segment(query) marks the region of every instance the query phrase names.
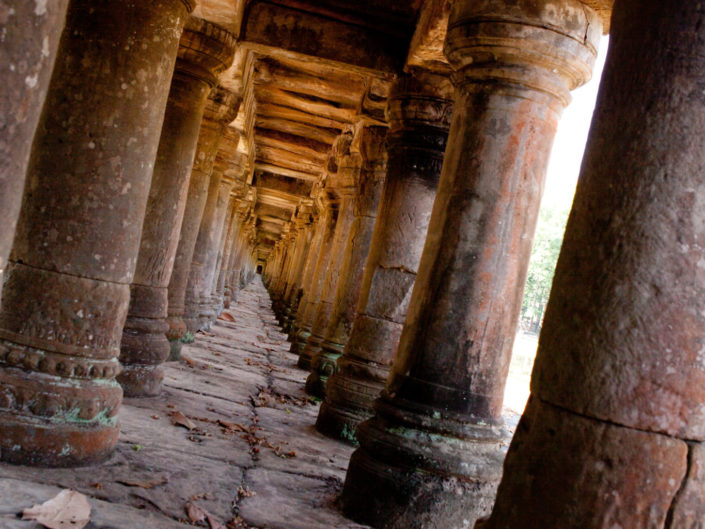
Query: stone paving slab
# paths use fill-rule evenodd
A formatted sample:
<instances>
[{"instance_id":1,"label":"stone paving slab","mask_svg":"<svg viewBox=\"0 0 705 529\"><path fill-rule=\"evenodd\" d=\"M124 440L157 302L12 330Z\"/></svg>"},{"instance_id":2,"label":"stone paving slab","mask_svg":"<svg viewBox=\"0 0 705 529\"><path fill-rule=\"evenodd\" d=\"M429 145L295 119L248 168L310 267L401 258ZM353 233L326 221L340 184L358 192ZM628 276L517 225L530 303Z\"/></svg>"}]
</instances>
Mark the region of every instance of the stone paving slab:
<instances>
[{"instance_id":1,"label":"stone paving slab","mask_svg":"<svg viewBox=\"0 0 705 529\"><path fill-rule=\"evenodd\" d=\"M257 529L365 529L341 516L335 502L340 492L352 448L319 434L314 427L319 405L302 391L307 374L296 367L297 356L289 354L289 345L271 310L269 298L259 279L239 293L238 300L227 312L231 321L219 320L208 333L197 333L195 343L183 347L181 361L165 363L165 388L159 396L145 399L125 399L120 413L121 435L115 454L101 465L74 469L41 469L0 464L0 529L37 529L38 524L14 517L24 508L53 498L62 488L71 488L89 496L93 514L88 529L180 529L196 526L207 527L206 523L189 524L184 508L191 501L204 508L223 524L233 520L233 527ZM169 416L179 410L196 426L195 431L173 425Z\"/></svg>"}]
</instances>

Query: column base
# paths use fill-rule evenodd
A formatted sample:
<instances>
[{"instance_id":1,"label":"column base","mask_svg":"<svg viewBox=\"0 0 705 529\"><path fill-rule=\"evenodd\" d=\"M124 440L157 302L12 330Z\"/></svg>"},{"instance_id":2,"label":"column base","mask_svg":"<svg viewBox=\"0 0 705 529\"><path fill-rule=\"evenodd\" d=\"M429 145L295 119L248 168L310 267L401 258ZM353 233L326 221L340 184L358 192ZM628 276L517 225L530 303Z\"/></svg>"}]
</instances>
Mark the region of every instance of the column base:
<instances>
[{"instance_id":1,"label":"column base","mask_svg":"<svg viewBox=\"0 0 705 529\"><path fill-rule=\"evenodd\" d=\"M469 424L459 425L455 419L436 419L434 415L416 414L407 410L388 410L394 405L378 401L378 414L372 419L364 422L357 428L360 445L351 458L342 496L343 509L346 515L358 522L370 525L378 529L465 529L473 527L475 520L490 513L501 476L507 434L502 428ZM395 417L386 419L379 409L392 412ZM465 435L450 433L453 429L462 429ZM424 424L422 428L410 424Z\"/></svg>"},{"instance_id":2,"label":"column base","mask_svg":"<svg viewBox=\"0 0 705 529\"><path fill-rule=\"evenodd\" d=\"M336 344L330 342L324 341L321 346L320 352L311 359L311 373L307 379L305 389L308 394L324 399L326 395L326 385L328 380L337 370L336 365L337 359L344 353L344 345Z\"/></svg>"},{"instance_id":3,"label":"column base","mask_svg":"<svg viewBox=\"0 0 705 529\"><path fill-rule=\"evenodd\" d=\"M168 359L171 361L177 361L181 359L181 349L183 345L183 339L186 333L188 332L187 327L182 318L181 315L170 315L166 320L169 327L166 336L169 342L170 350Z\"/></svg>"},{"instance_id":4,"label":"column base","mask_svg":"<svg viewBox=\"0 0 705 529\"><path fill-rule=\"evenodd\" d=\"M308 330L300 327L294 336L290 334L289 338L291 342L290 353L297 355L301 355L302 351L303 351L310 336L310 330Z\"/></svg>"},{"instance_id":5,"label":"column base","mask_svg":"<svg viewBox=\"0 0 705 529\"><path fill-rule=\"evenodd\" d=\"M8 412L0 412L0 422L3 434L0 438L0 461L13 464L49 467L73 467L100 463L111 455L118 440L119 430L118 423L90 425L77 423L60 425L48 420L22 418Z\"/></svg>"},{"instance_id":6,"label":"column base","mask_svg":"<svg viewBox=\"0 0 705 529\"><path fill-rule=\"evenodd\" d=\"M122 387L125 397L146 397L157 396L161 392L164 375L163 365L144 365L132 364L123 367L123 371L117 376L117 380Z\"/></svg>"},{"instance_id":7,"label":"column base","mask_svg":"<svg viewBox=\"0 0 705 529\"><path fill-rule=\"evenodd\" d=\"M315 356L321 351L321 344L324 339L313 334L310 334L306 343L300 354L297 364L298 367L307 371L311 369L312 361Z\"/></svg>"},{"instance_id":8,"label":"column base","mask_svg":"<svg viewBox=\"0 0 705 529\"><path fill-rule=\"evenodd\" d=\"M372 415L368 413L359 413L351 409L342 409L331 405L325 400L321 405L315 426L318 431L323 434L334 439L339 440L354 446L358 446L359 444L356 431L359 424L366 420L371 418Z\"/></svg>"},{"instance_id":9,"label":"column base","mask_svg":"<svg viewBox=\"0 0 705 529\"><path fill-rule=\"evenodd\" d=\"M375 401L380 395L384 389L389 368L378 368L378 378L370 378L370 364L355 362L349 357L343 357L337 362L338 370L328 381L326 388L326 399L320 409L316 424L317 429L322 433L333 438L357 445L356 430L358 425L374 415L373 407ZM356 368L361 368L359 373Z\"/></svg>"},{"instance_id":10,"label":"column base","mask_svg":"<svg viewBox=\"0 0 705 529\"><path fill-rule=\"evenodd\" d=\"M164 319L153 319L129 317L123 330L120 359L123 366L123 371L117 378L118 382L122 385L125 396L131 397L152 396L157 395L160 391L164 372L160 365L170 357L170 343L165 334L171 330L169 325Z\"/></svg>"}]
</instances>

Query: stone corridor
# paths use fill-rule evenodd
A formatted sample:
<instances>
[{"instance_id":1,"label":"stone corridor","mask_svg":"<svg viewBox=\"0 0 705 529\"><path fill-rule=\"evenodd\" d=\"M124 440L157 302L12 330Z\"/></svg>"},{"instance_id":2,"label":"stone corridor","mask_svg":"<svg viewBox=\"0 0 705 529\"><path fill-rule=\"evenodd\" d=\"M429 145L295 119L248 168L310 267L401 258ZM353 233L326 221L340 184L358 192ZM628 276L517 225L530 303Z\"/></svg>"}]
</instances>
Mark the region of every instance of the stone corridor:
<instances>
[{"instance_id":1,"label":"stone corridor","mask_svg":"<svg viewBox=\"0 0 705 529\"><path fill-rule=\"evenodd\" d=\"M125 400L120 412L121 433L115 454L101 465L68 469L46 469L0 464L0 526L4 529L34 529L42 526L15 518L22 509L54 497L63 488L71 488L89 496L93 514L90 529L175 529L190 526L186 509L189 504L200 506L227 528L266 528L271 529L364 528L340 515L335 505L353 448L324 436L314 428L319 404L302 390L307 373L296 367L297 357L288 352L289 345L271 310L269 298L258 276L240 295L231 308L221 318L209 333L198 333L195 342L182 348L182 361L166 363L164 389L158 397ZM181 412L194 429L173 424Z\"/></svg>"}]
</instances>

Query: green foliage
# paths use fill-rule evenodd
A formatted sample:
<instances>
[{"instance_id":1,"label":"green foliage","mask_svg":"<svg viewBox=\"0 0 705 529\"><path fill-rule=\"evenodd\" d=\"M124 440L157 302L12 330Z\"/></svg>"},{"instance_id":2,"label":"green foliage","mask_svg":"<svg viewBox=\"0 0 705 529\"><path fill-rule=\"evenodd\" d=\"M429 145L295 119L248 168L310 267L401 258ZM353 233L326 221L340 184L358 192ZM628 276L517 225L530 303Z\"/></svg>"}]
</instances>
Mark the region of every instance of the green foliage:
<instances>
[{"instance_id":1,"label":"green foliage","mask_svg":"<svg viewBox=\"0 0 705 529\"><path fill-rule=\"evenodd\" d=\"M195 341L195 337L194 336L191 332L187 331L181 338L180 341L185 344L189 344L194 342Z\"/></svg>"},{"instance_id":2,"label":"green foliage","mask_svg":"<svg viewBox=\"0 0 705 529\"><path fill-rule=\"evenodd\" d=\"M570 209L561 208L554 206L549 206L541 208L529 266L521 313L522 324L525 329L534 332L539 332L548 299L558 257Z\"/></svg>"}]
</instances>

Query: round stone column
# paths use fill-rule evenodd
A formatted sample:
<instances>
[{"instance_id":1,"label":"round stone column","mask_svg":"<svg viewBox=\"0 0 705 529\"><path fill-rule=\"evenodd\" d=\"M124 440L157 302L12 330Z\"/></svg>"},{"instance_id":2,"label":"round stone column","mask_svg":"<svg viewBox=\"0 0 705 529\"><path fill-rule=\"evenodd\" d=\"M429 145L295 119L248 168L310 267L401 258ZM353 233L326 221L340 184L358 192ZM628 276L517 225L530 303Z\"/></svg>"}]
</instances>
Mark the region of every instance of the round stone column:
<instances>
[{"instance_id":1,"label":"round stone column","mask_svg":"<svg viewBox=\"0 0 705 529\"><path fill-rule=\"evenodd\" d=\"M703 344L705 333L705 226L701 204L705 196L705 152L701 146L705 128L705 70L702 59L705 48L705 13L697 2L616 1L611 26L610 47L575 198L565 236L544 321L532 381L532 394L509 450L495 508L483 528L614 527L696 528L704 520L703 473L705 462L705 360Z\"/></svg>"},{"instance_id":2,"label":"round stone column","mask_svg":"<svg viewBox=\"0 0 705 529\"><path fill-rule=\"evenodd\" d=\"M272 301L272 308L280 324L283 320L283 298L287 280L291 267L291 262L293 258L295 243L297 232L294 221L290 221L285 227L281 237L282 245L282 255L277 273L272 285L272 291L271 295Z\"/></svg>"},{"instance_id":3,"label":"round stone column","mask_svg":"<svg viewBox=\"0 0 705 529\"><path fill-rule=\"evenodd\" d=\"M33 138L47 92L59 41L64 25L68 0L51 0L40 5L34 0L19 0L0 8L0 58L0 77L3 81L0 91L0 163L0 209L3 219L0 228L0 298L2 294L3 274L11 248L21 204L26 172Z\"/></svg>"},{"instance_id":4,"label":"round stone column","mask_svg":"<svg viewBox=\"0 0 705 529\"><path fill-rule=\"evenodd\" d=\"M188 329L183 320L185 305L185 296L193 254L207 198L213 167L220 143L227 126L234 118L237 112L239 99L234 99L234 94L227 89L218 88L211 91L200 128L193 167L191 171L177 248L168 288L168 298L167 321L169 328L166 334L171 346L171 359L177 359L182 345L182 340Z\"/></svg>"},{"instance_id":5,"label":"round stone column","mask_svg":"<svg viewBox=\"0 0 705 529\"><path fill-rule=\"evenodd\" d=\"M328 378L335 372L336 361L342 354L349 337L355 316L367 259L370 248L387 168L387 152L385 142L387 129L383 127L363 127L356 135L356 149L360 152L362 163L355 186L356 190L353 207L353 219L348 236L333 306L320 351L311 361L311 372L306 383L306 391L323 399Z\"/></svg>"},{"instance_id":6,"label":"round stone column","mask_svg":"<svg viewBox=\"0 0 705 529\"><path fill-rule=\"evenodd\" d=\"M189 331L193 333L208 326L213 312L211 305L211 288L219 242L230 192L234 183L232 179L223 175L236 158L240 159L236 152L240 134L233 128L227 127L219 147L210 177L208 192L194 248L185 296L185 307L183 319Z\"/></svg>"},{"instance_id":7,"label":"round stone column","mask_svg":"<svg viewBox=\"0 0 705 529\"><path fill-rule=\"evenodd\" d=\"M237 236L239 219L238 208L239 199L231 194L230 202L226 216L226 222L221 243L221 251L216 269L217 277L215 291L217 310L217 314L220 315L225 307L225 296L226 278L232 250Z\"/></svg>"},{"instance_id":8,"label":"round stone column","mask_svg":"<svg viewBox=\"0 0 705 529\"><path fill-rule=\"evenodd\" d=\"M189 178L193 164L200 125L209 93L217 82L216 75L228 68L234 56L234 36L216 25L191 16L185 26L168 101L151 185L135 274L131 288L131 299L122 339L120 360L124 369L118 378L126 396L132 397L156 395L160 392L163 375L162 363L169 357L170 347L166 335L169 328L167 322L168 286L174 262L184 210ZM227 118L234 119L239 103L239 96L219 89L227 101L224 105L232 111Z\"/></svg>"},{"instance_id":9,"label":"round stone column","mask_svg":"<svg viewBox=\"0 0 705 529\"><path fill-rule=\"evenodd\" d=\"M329 319L335 300L335 296L345 253L345 249L349 232L353 221L353 205L355 191L354 187L341 187L334 190L338 204L338 215L335 227L335 233L331 242L330 256L321 289L320 299L315 308L315 314L312 320L311 331L305 345L301 351L297 364L301 369L311 370L311 361L320 351Z\"/></svg>"},{"instance_id":10,"label":"round stone column","mask_svg":"<svg viewBox=\"0 0 705 529\"><path fill-rule=\"evenodd\" d=\"M295 293L295 298L292 307L288 331L289 336L287 340L291 341L298 330L299 321L311 289L317 261L320 254L322 240L325 229L325 224L322 220L324 216L319 205L315 199L312 214L311 230L312 230L311 240L304 258L304 268L302 274L299 292Z\"/></svg>"},{"instance_id":11,"label":"round stone column","mask_svg":"<svg viewBox=\"0 0 705 529\"><path fill-rule=\"evenodd\" d=\"M120 369L118 358L122 327L125 321L152 173L182 27L193 4L179 0L141 2L72 0L40 123L37 129L27 174L27 186L7 273L0 314L0 458L10 462L39 465L63 465L84 464L99 460L111 453L118 436L117 414L123 393L115 378Z\"/></svg>"},{"instance_id":12,"label":"round stone column","mask_svg":"<svg viewBox=\"0 0 705 529\"><path fill-rule=\"evenodd\" d=\"M504 385L519 313L527 268L549 154L562 109L570 101L569 91L589 79L602 26L596 13L579 1L521 0L482 2L462 0L452 6L445 52L456 71L455 105L442 172L417 277L389 382L375 405L376 416L358 426L359 449L352 456L343 493L344 511L356 519L380 528L465 528L490 510L500 477L506 437L501 415Z\"/></svg>"},{"instance_id":13,"label":"round stone column","mask_svg":"<svg viewBox=\"0 0 705 529\"><path fill-rule=\"evenodd\" d=\"M356 425L372 415L373 402L384 388L397 347L426 236L441 169L451 117L453 87L446 76L417 71L399 79L392 89L389 106L390 129L386 137L389 159L384 191L362 282L356 314L343 356L338 359L336 373L328 380L325 400L320 409L317 426L320 431L343 440L354 441Z\"/></svg>"},{"instance_id":14,"label":"round stone column","mask_svg":"<svg viewBox=\"0 0 705 529\"><path fill-rule=\"evenodd\" d=\"M322 199L323 211L320 220L322 232L318 251L309 289L298 308L295 320L289 335L289 340L292 344L290 348L291 353L300 355L306 344L310 335L314 317L319 303L327 269L330 261L332 245L338 216L338 202L332 199L325 193Z\"/></svg>"},{"instance_id":15,"label":"round stone column","mask_svg":"<svg viewBox=\"0 0 705 529\"><path fill-rule=\"evenodd\" d=\"M291 274L284 293L283 300L283 319L282 326L285 333L289 333L295 315L300 288L303 280L305 262L311 243L313 233L311 212L313 206L309 203L300 206L297 221L298 235L295 244L295 254L293 258Z\"/></svg>"}]
</instances>

